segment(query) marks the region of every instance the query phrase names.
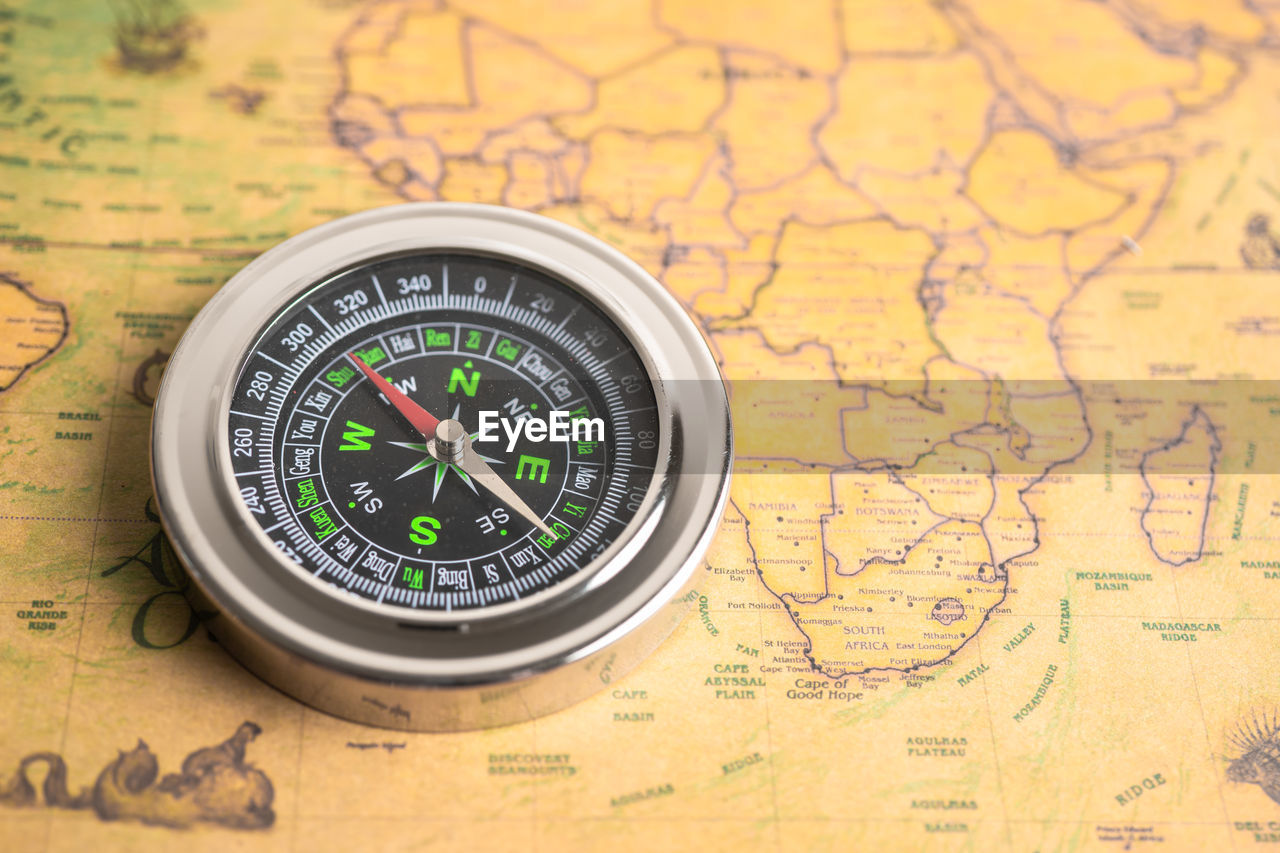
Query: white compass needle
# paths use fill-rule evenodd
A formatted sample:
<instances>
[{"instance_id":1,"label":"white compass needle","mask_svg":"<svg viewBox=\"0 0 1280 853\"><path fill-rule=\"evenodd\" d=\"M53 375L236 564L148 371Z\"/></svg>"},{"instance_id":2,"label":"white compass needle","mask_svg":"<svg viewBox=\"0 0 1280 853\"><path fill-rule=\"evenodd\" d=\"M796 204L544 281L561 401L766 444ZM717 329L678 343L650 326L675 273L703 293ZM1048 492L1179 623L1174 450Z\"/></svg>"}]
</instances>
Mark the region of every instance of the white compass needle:
<instances>
[{"instance_id":1,"label":"white compass needle","mask_svg":"<svg viewBox=\"0 0 1280 853\"><path fill-rule=\"evenodd\" d=\"M461 460L457 464L461 471L480 484L541 531L554 539L560 538L533 511L515 492L511 487L496 474L485 460L472 448L469 436L463 447Z\"/></svg>"}]
</instances>

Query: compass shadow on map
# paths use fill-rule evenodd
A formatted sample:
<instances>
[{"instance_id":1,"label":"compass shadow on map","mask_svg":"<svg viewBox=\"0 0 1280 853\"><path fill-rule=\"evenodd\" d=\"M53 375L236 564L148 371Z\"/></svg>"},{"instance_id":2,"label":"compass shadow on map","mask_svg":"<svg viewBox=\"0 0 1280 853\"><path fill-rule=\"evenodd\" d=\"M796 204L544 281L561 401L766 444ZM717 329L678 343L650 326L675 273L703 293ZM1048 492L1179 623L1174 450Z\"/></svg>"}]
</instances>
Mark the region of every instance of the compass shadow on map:
<instances>
[{"instance_id":1,"label":"compass shadow on map","mask_svg":"<svg viewBox=\"0 0 1280 853\"><path fill-rule=\"evenodd\" d=\"M133 750L121 750L116 758L104 767L92 786L85 786L74 796L67 791L67 764L58 752L36 752L22 758L12 779L0 785L0 804L21 807L38 806L38 794L28 775L33 765L44 764L48 769L41 789L44 806L72 810L92 810L102 821L135 820L146 824L183 829L202 822L235 829L266 829L274 825L274 788L267 775L244 759L247 746L262 730L257 724L246 721L225 742L193 751L183 761L180 772L158 777L158 759L141 739Z\"/></svg>"}]
</instances>

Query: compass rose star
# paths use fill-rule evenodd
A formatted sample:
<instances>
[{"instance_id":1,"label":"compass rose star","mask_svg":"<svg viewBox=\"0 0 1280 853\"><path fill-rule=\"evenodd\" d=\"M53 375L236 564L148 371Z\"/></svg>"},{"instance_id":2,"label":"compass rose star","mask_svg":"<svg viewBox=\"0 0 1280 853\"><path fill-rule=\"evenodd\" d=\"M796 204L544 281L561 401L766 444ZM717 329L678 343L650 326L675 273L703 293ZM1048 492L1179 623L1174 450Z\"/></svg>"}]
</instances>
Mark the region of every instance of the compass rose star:
<instances>
[{"instance_id":1,"label":"compass rose star","mask_svg":"<svg viewBox=\"0 0 1280 853\"><path fill-rule=\"evenodd\" d=\"M473 492L478 492L470 477L455 464L448 464L442 463L431 456L425 442L393 442L387 443L400 447L422 453L423 457L397 477L397 481L420 471L434 468L432 500L433 503L446 476L448 470L453 470ZM502 460L480 455L483 460L491 464L503 464ZM479 432L469 435L474 442Z\"/></svg>"}]
</instances>

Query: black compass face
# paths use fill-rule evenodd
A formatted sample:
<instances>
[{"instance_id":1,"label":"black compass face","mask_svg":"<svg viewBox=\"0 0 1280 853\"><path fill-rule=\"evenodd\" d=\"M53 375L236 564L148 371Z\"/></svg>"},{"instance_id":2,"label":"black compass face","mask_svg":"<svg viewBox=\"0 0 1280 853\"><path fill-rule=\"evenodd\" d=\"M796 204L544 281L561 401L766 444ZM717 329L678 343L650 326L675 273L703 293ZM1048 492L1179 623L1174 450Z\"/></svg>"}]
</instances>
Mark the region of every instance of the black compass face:
<instances>
[{"instance_id":1,"label":"black compass face","mask_svg":"<svg viewBox=\"0 0 1280 853\"><path fill-rule=\"evenodd\" d=\"M226 426L233 471L246 511L281 551L302 569L336 588L375 602L423 611L469 610L522 600L572 578L622 536L648 491L658 459L659 416L654 388L637 350L615 323L579 292L544 272L504 259L453 253L418 253L374 260L318 284L268 322L241 367Z\"/></svg>"}]
</instances>

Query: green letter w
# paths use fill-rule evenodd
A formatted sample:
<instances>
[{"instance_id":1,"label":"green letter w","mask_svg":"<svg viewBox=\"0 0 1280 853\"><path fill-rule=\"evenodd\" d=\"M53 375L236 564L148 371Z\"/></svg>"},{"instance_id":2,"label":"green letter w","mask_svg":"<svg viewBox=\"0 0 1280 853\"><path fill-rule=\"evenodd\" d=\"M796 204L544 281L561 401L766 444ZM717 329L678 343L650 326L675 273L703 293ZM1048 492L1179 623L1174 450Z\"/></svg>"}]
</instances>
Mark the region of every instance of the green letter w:
<instances>
[{"instance_id":1,"label":"green letter w","mask_svg":"<svg viewBox=\"0 0 1280 853\"><path fill-rule=\"evenodd\" d=\"M370 450L370 444L363 439L374 435L375 430L352 421L347 421L346 426L351 429L342 433L345 443L340 445L338 449L342 451L361 450Z\"/></svg>"}]
</instances>

